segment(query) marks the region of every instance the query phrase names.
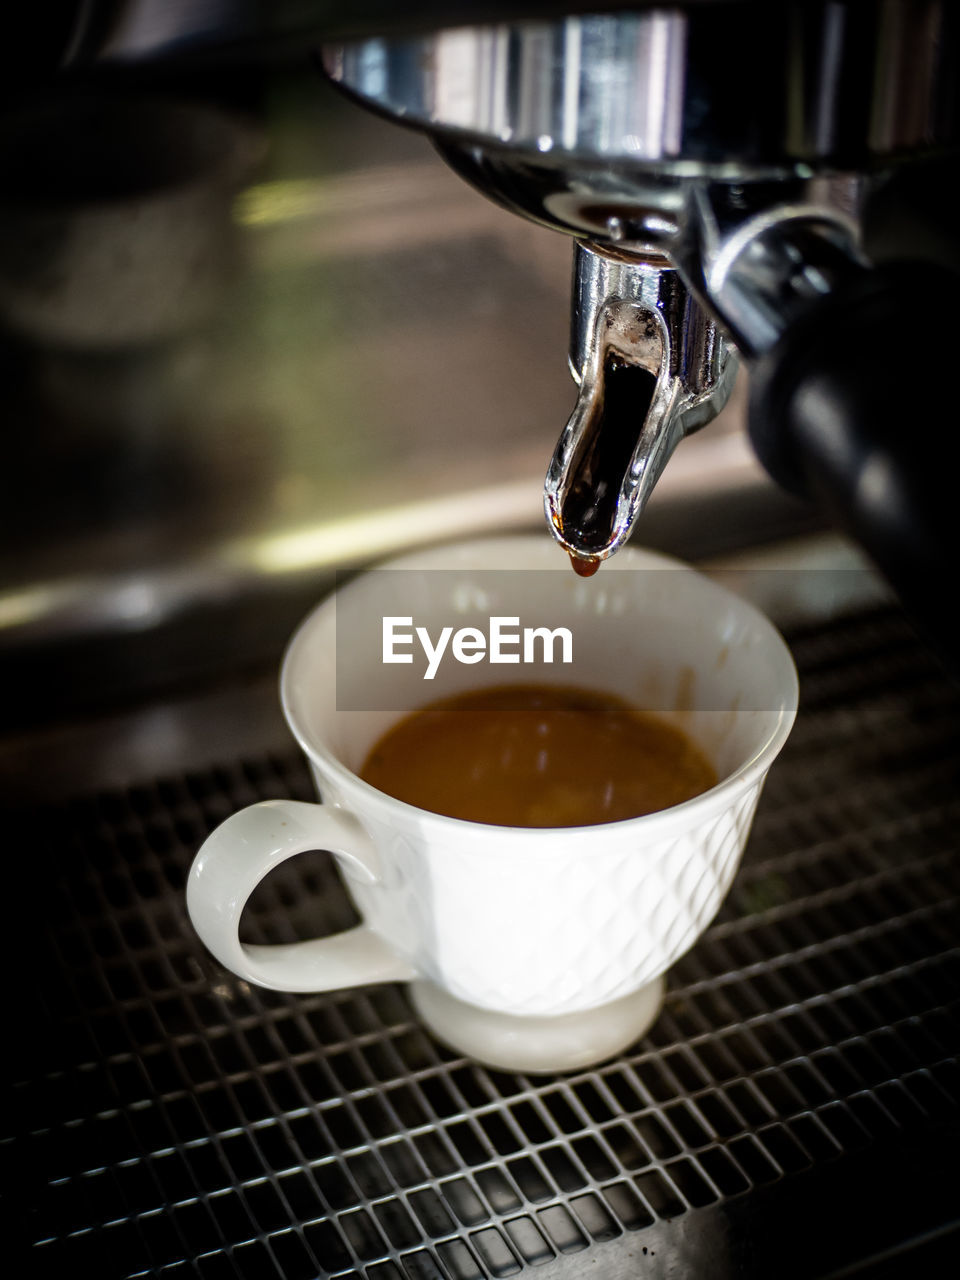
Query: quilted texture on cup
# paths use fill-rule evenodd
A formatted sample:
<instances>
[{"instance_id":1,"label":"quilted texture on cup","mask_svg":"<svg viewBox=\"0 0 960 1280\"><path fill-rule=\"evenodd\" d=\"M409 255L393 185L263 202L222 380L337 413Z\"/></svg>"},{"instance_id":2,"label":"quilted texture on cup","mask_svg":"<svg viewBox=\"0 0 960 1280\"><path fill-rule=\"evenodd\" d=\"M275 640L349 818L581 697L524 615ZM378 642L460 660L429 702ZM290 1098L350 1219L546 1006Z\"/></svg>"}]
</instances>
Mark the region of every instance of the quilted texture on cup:
<instances>
[{"instance_id":1,"label":"quilted texture on cup","mask_svg":"<svg viewBox=\"0 0 960 1280\"><path fill-rule=\"evenodd\" d=\"M693 826L675 828L669 837L650 841L644 822L612 824L575 837L563 832L551 848L550 833L503 832L496 851L485 849L481 828L469 847L447 848L437 839L404 832L403 823L377 834L391 881L372 890L354 889L365 917L407 954L421 973L460 998L491 1009L526 1015L553 1015L593 1007L634 991L661 974L693 944L712 919L730 887L745 844L763 780L715 803Z\"/></svg>"}]
</instances>

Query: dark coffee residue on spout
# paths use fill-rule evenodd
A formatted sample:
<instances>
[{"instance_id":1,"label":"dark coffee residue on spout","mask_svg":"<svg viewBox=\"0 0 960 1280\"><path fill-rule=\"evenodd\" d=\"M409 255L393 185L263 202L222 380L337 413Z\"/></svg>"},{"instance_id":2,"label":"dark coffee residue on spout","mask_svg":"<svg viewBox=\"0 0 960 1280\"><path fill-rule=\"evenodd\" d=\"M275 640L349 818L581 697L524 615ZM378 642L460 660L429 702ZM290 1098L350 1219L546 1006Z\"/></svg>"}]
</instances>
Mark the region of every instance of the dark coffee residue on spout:
<instances>
[{"instance_id":1,"label":"dark coffee residue on spout","mask_svg":"<svg viewBox=\"0 0 960 1280\"><path fill-rule=\"evenodd\" d=\"M566 541L575 543L580 553L574 567L581 576L589 576L600 563L591 557L606 548L611 540L617 520L617 507L622 487L656 388L657 377L646 369L610 355L605 363L602 389L592 416L583 434L578 452L571 465L572 480L563 496L559 512ZM581 569L590 566L585 574Z\"/></svg>"}]
</instances>

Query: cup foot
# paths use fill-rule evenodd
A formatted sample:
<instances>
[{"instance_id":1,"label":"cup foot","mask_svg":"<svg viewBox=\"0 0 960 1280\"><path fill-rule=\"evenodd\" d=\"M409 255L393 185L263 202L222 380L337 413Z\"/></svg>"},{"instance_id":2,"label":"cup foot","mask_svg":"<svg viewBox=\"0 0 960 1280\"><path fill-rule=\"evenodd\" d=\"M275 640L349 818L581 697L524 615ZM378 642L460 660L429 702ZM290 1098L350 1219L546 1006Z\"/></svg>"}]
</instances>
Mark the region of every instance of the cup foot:
<instances>
[{"instance_id":1,"label":"cup foot","mask_svg":"<svg viewBox=\"0 0 960 1280\"><path fill-rule=\"evenodd\" d=\"M444 1044L490 1067L535 1074L579 1070L615 1056L645 1033L657 1018L663 1001L664 981L661 976L634 993L601 1006L584 1011L551 1017L516 1016L483 1009L456 998L430 982L417 979L408 989L417 1014L429 1031Z\"/></svg>"}]
</instances>

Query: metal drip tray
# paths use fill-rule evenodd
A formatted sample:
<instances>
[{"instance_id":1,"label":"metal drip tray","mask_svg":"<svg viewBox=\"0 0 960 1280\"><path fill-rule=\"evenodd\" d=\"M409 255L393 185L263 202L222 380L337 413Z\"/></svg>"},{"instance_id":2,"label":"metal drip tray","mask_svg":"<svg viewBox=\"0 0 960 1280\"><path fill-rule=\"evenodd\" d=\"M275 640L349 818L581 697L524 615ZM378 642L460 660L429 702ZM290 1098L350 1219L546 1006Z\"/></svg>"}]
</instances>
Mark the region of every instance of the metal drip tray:
<instances>
[{"instance_id":1,"label":"metal drip tray","mask_svg":"<svg viewBox=\"0 0 960 1280\"><path fill-rule=\"evenodd\" d=\"M580 1075L528 1078L489 1071L443 1051L414 1021L403 988L381 987L306 998L252 989L219 968L198 943L184 913L184 876L203 834L236 807L269 796L311 797L309 776L292 747L26 813L8 854L25 856L26 884L6 901L15 953L6 970L20 1021L3 1054L11 1079L3 1152L8 1179L6 1249L21 1238L30 1258L11 1274L381 1280L479 1280L527 1273L541 1277L818 1277L956 1274L960 1253L960 1198L957 1194L958 1078L960 731L957 695L896 613L880 611L797 633L792 642L801 675L801 713L792 739L769 779L743 867L718 920L672 972L665 1010L650 1034L621 1059ZM260 889L248 913L250 939L278 941L349 923L352 913L328 857L317 853L288 864Z\"/></svg>"}]
</instances>

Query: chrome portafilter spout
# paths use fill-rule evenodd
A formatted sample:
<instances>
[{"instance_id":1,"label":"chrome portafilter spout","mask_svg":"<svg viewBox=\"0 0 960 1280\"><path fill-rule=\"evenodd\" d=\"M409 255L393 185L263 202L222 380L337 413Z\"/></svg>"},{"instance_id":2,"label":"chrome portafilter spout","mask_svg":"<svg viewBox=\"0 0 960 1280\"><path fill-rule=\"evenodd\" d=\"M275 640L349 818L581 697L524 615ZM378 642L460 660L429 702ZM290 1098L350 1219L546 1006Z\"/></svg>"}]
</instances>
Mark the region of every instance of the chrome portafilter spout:
<instances>
[{"instance_id":1,"label":"chrome portafilter spout","mask_svg":"<svg viewBox=\"0 0 960 1280\"><path fill-rule=\"evenodd\" d=\"M685 436L713 419L725 405L734 381L737 363L722 337L666 258L618 252L578 241L575 256L570 365L580 389L576 406L560 437L546 477L544 503L547 519L559 543L585 568L606 558L623 544L676 446Z\"/></svg>"}]
</instances>

